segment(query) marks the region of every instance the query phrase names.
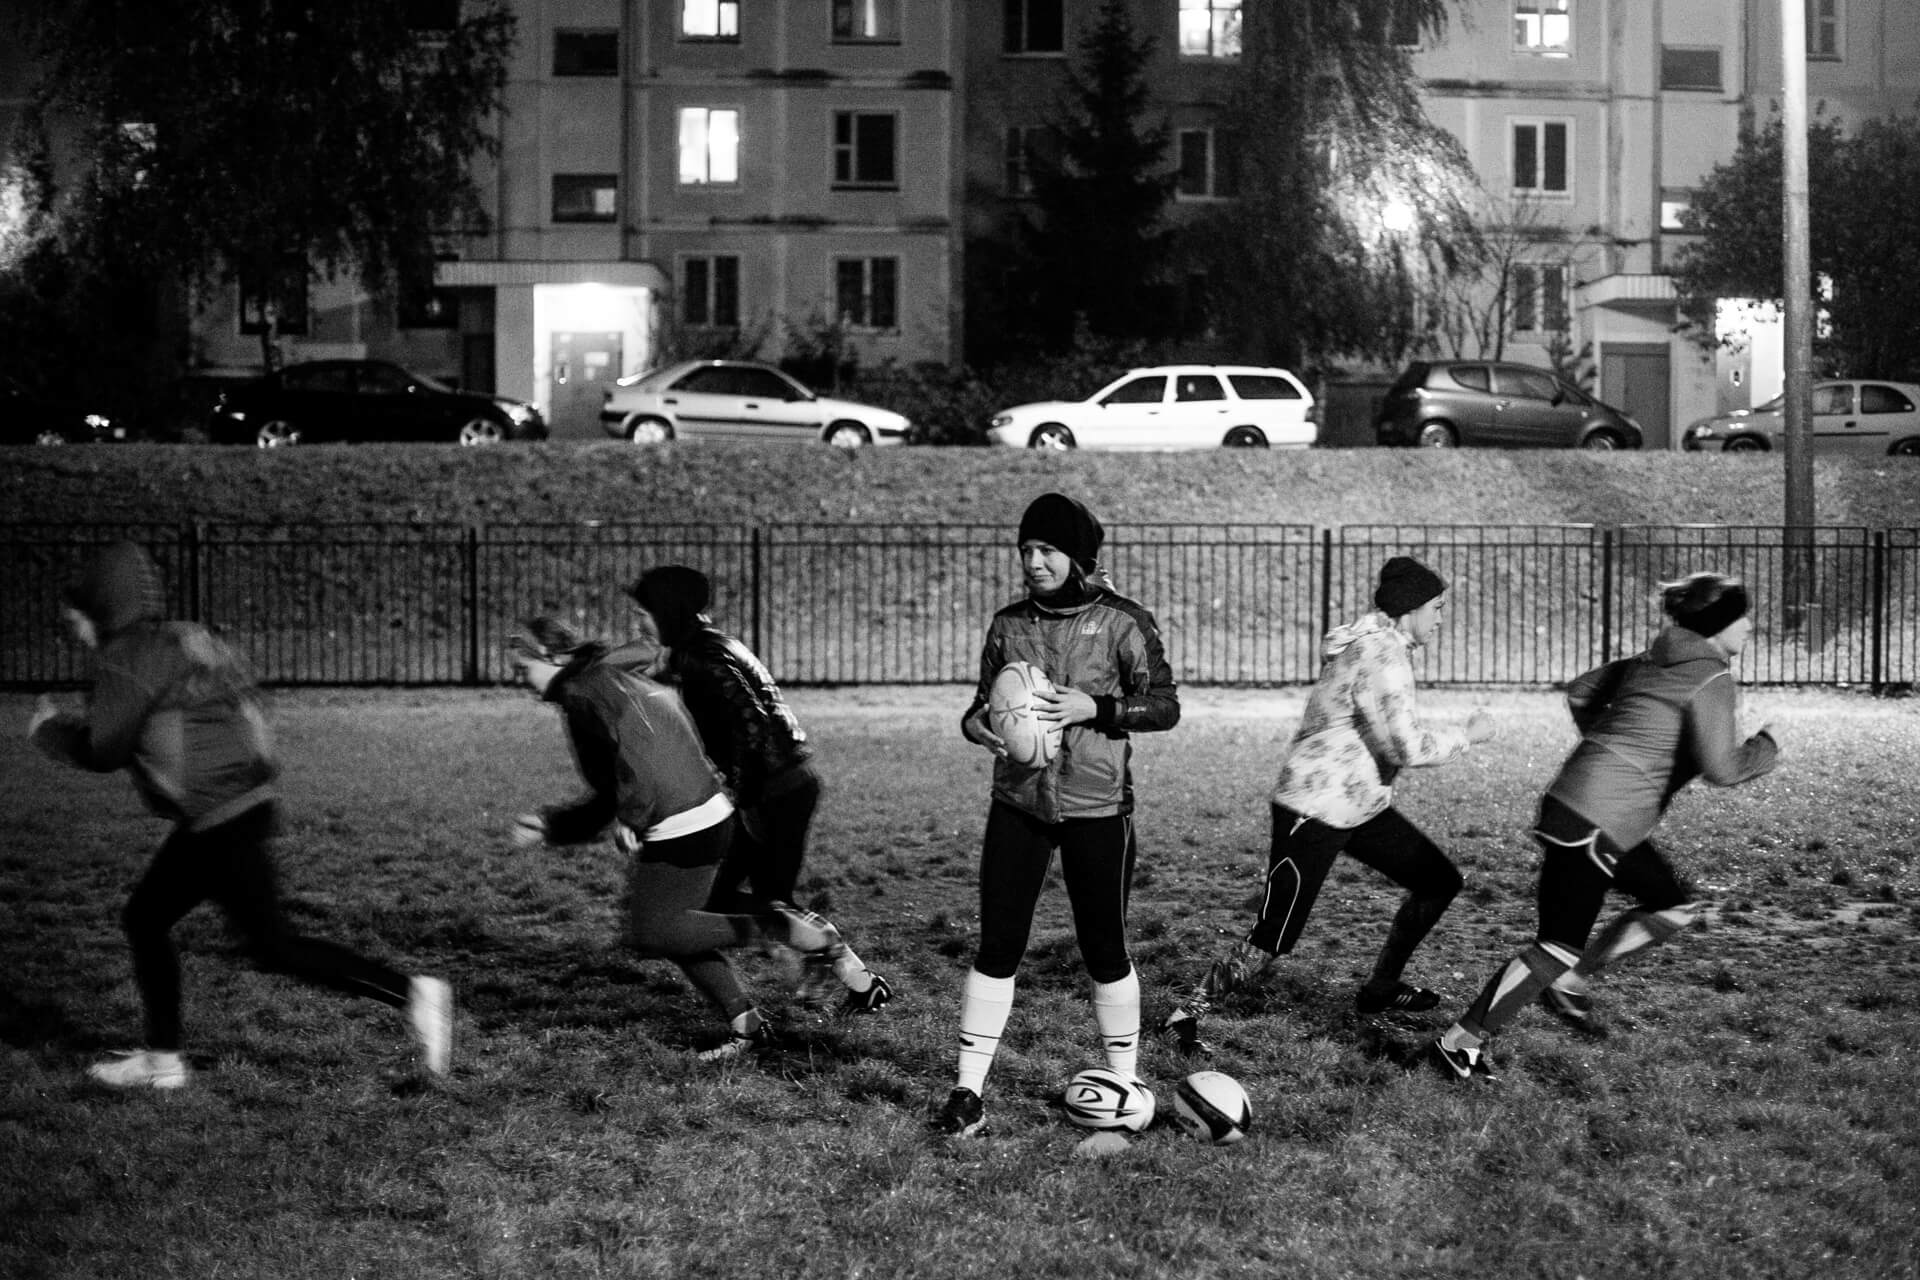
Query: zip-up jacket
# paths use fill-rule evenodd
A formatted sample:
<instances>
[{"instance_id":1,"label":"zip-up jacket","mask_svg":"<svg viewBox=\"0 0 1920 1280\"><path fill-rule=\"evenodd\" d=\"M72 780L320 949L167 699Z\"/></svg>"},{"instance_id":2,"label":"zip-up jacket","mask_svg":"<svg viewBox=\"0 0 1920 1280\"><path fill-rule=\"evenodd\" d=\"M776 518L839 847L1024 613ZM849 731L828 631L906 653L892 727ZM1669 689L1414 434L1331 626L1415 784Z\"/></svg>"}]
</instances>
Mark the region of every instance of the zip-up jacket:
<instances>
[{"instance_id":1,"label":"zip-up jacket","mask_svg":"<svg viewBox=\"0 0 1920 1280\"><path fill-rule=\"evenodd\" d=\"M1056 687L1077 689L1092 696L1097 711L1093 721L1065 727L1056 756L1044 767L1032 768L996 758L991 795L1047 822L1131 813L1130 733L1171 730L1181 716L1177 689L1155 620L1144 606L1090 582L1068 604L1050 605L1032 596L1007 605L992 618L982 653L980 682L963 722L987 705L993 677L1010 661L1025 660L1041 668Z\"/></svg>"},{"instance_id":2,"label":"zip-up jacket","mask_svg":"<svg viewBox=\"0 0 1920 1280\"><path fill-rule=\"evenodd\" d=\"M1546 792L1600 828L1621 849L1631 849L1647 838L1677 793L1697 776L1719 786L1733 786L1769 772L1776 763L1778 746L1765 731L1740 741L1736 721L1737 688L1725 655L1706 638L1679 626L1668 626L1644 653L1588 671L1570 683L1567 703L1583 736Z\"/></svg>"},{"instance_id":3,"label":"zip-up jacket","mask_svg":"<svg viewBox=\"0 0 1920 1280\"><path fill-rule=\"evenodd\" d=\"M682 633L671 645L667 674L675 681L708 755L740 807L752 807L802 779L798 769L812 754L804 732L765 665L741 641L703 622Z\"/></svg>"},{"instance_id":4,"label":"zip-up jacket","mask_svg":"<svg viewBox=\"0 0 1920 1280\"><path fill-rule=\"evenodd\" d=\"M1374 611L1327 633L1322 646L1323 666L1281 767L1271 801L1334 828L1353 829L1390 806L1393 782L1401 768L1440 765L1458 758L1470 745L1463 730L1427 728L1418 718L1410 655L1414 642L1382 612Z\"/></svg>"},{"instance_id":5,"label":"zip-up jacket","mask_svg":"<svg viewBox=\"0 0 1920 1280\"><path fill-rule=\"evenodd\" d=\"M100 644L84 716L61 715L39 726L33 741L50 756L99 773L128 769L152 812L196 830L211 828L273 798L272 783L278 771L262 701L246 667L226 643L197 623L162 620L162 593L157 569L142 547L126 541L101 550L69 595L70 604L92 621Z\"/></svg>"}]
</instances>

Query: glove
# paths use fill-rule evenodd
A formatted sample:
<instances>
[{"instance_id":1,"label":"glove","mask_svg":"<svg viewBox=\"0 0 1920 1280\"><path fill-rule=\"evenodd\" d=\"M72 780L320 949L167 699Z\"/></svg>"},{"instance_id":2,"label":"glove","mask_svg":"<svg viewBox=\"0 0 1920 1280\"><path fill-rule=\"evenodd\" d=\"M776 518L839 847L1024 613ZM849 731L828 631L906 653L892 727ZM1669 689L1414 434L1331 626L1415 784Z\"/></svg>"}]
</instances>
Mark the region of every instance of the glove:
<instances>
[{"instance_id":1,"label":"glove","mask_svg":"<svg viewBox=\"0 0 1920 1280\"><path fill-rule=\"evenodd\" d=\"M541 815L534 813L521 815L515 818L510 829L510 837L515 848L523 850L543 845L546 841L547 831L545 820Z\"/></svg>"}]
</instances>

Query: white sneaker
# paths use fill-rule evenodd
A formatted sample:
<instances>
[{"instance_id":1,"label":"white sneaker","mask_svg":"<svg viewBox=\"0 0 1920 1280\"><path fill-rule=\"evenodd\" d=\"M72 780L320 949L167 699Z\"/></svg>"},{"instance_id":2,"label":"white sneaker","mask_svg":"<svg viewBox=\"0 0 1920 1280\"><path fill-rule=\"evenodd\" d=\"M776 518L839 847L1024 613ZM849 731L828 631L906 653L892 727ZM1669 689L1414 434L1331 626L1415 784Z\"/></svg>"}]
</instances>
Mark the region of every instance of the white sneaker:
<instances>
[{"instance_id":1,"label":"white sneaker","mask_svg":"<svg viewBox=\"0 0 1920 1280\"><path fill-rule=\"evenodd\" d=\"M410 1026L419 1044L423 1065L433 1075L444 1076L449 1072L453 1026L453 996L448 982L437 978L416 976L410 980L407 1013Z\"/></svg>"},{"instance_id":2,"label":"white sneaker","mask_svg":"<svg viewBox=\"0 0 1920 1280\"><path fill-rule=\"evenodd\" d=\"M118 1053L111 1059L91 1065L88 1070L89 1077L101 1083L116 1087L146 1087L169 1090L182 1088L187 1084L191 1073L185 1061L178 1052L137 1050Z\"/></svg>"},{"instance_id":3,"label":"white sneaker","mask_svg":"<svg viewBox=\"0 0 1920 1280\"><path fill-rule=\"evenodd\" d=\"M804 955L823 955L830 959L835 958L845 946L836 927L824 917L814 912L786 903L775 902L772 906L772 911L783 919L786 929L785 944Z\"/></svg>"}]
</instances>

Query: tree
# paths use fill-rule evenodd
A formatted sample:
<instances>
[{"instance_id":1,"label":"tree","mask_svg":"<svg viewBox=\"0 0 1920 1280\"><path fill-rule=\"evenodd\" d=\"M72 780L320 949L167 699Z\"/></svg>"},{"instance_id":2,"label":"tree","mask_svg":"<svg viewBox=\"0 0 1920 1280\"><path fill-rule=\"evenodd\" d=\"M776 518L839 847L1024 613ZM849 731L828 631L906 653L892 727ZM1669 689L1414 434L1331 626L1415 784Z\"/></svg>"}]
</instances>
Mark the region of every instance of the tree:
<instances>
[{"instance_id":1,"label":"tree","mask_svg":"<svg viewBox=\"0 0 1920 1280\"><path fill-rule=\"evenodd\" d=\"M1920 117L1900 116L1870 119L1848 136L1841 121L1819 112L1807 126L1811 291L1823 319L1814 336L1815 366L1828 375L1920 379L1920 314L1912 305L1911 282L1920 276ZM1782 121L1777 115L1762 127L1745 131L1733 158L1710 173L1694 193L1686 226L1701 237L1679 254L1674 275L1683 316L1702 346L1716 342L1715 315L1720 299L1741 298L1783 303Z\"/></svg>"},{"instance_id":2,"label":"tree","mask_svg":"<svg viewBox=\"0 0 1920 1280\"><path fill-rule=\"evenodd\" d=\"M1447 19L1447 0L1290 0L1244 8L1243 85L1231 108L1241 146L1241 193L1196 240L1210 258L1208 277L1218 328L1243 357L1293 366L1352 354L1394 363L1420 338L1420 308L1452 273L1472 268L1481 248L1469 204L1478 183L1459 141L1426 119L1403 41L1417 31L1439 36Z\"/></svg>"},{"instance_id":3,"label":"tree","mask_svg":"<svg viewBox=\"0 0 1920 1280\"><path fill-rule=\"evenodd\" d=\"M372 293L430 282L436 237L486 225L470 165L497 147L488 127L501 101L515 24L506 0L437 3L386 0L78 0L48 6L36 36L41 67L27 139L35 230L83 274L111 274L195 288L214 282L253 281L270 315L274 280L355 273Z\"/></svg>"},{"instance_id":4,"label":"tree","mask_svg":"<svg viewBox=\"0 0 1920 1280\"><path fill-rule=\"evenodd\" d=\"M1054 124L1059 153L1031 157L1039 224L1029 230L1029 254L1044 334L1056 344L1069 340L1079 316L1097 336L1123 339L1149 336L1165 325L1166 309L1159 305L1160 274L1167 255L1168 234L1160 225L1175 180L1166 163L1172 134L1169 125L1144 123L1151 92L1145 75L1153 46L1151 38L1136 35L1124 0L1104 0L1096 21L1080 43L1083 65L1069 69L1069 101Z\"/></svg>"},{"instance_id":5,"label":"tree","mask_svg":"<svg viewBox=\"0 0 1920 1280\"><path fill-rule=\"evenodd\" d=\"M1525 197L1502 201L1481 198L1475 218L1480 231L1479 253L1431 284L1422 307L1426 332L1423 342L1456 358L1505 358L1507 344L1523 306L1551 307L1552 299L1527 292L1542 290L1550 274L1556 274L1564 287L1598 256L1591 234L1569 234L1540 202ZM1548 346L1549 360L1560 373L1578 363L1580 357L1572 349L1568 314L1540 317L1552 337Z\"/></svg>"}]
</instances>

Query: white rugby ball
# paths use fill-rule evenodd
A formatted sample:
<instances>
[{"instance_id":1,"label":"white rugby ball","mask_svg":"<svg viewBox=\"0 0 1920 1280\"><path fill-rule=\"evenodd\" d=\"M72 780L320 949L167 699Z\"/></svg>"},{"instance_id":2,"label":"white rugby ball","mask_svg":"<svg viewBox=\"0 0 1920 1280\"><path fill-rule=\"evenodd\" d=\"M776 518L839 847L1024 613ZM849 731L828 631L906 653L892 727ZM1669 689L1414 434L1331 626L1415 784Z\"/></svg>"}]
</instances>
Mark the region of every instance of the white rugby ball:
<instances>
[{"instance_id":1,"label":"white rugby ball","mask_svg":"<svg viewBox=\"0 0 1920 1280\"><path fill-rule=\"evenodd\" d=\"M1218 1071L1204 1071L1188 1075L1177 1087L1174 1102L1175 1119L1183 1129L1214 1144L1223 1145L1238 1142L1245 1137L1252 1124L1250 1101L1242 1086L1230 1076Z\"/></svg>"},{"instance_id":2,"label":"white rugby ball","mask_svg":"<svg viewBox=\"0 0 1920 1280\"><path fill-rule=\"evenodd\" d=\"M1070 1120L1085 1129L1143 1132L1152 1122L1156 1109L1154 1095L1144 1084L1109 1068L1097 1067L1082 1071L1070 1080L1065 1090L1064 1101Z\"/></svg>"},{"instance_id":3,"label":"white rugby ball","mask_svg":"<svg viewBox=\"0 0 1920 1280\"><path fill-rule=\"evenodd\" d=\"M1039 667L1020 659L1007 664L995 677L989 691L988 710L988 727L1004 741L1010 761L1030 767L1042 767L1053 759L1059 748L1061 728L1057 723L1045 724L1036 718L1035 692L1052 691L1054 685Z\"/></svg>"}]
</instances>

